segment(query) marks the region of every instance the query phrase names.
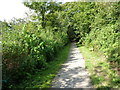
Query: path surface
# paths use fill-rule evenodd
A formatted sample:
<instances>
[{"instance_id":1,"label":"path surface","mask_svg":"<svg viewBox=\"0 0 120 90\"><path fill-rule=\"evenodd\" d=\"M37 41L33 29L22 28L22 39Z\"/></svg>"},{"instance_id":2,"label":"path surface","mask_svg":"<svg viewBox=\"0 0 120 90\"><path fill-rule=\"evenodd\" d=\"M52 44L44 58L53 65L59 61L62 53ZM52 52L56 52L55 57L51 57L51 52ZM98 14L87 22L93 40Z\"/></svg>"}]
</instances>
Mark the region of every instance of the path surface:
<instances>
[{"instance_id":1,"label":"path surface","mask_svg":"<svg viewBox=\"0 0 120 90\"><path fill-rule=\"evenodd\" d=\"M51 87L52 85L52 88L88 88L92 87L90 81L90 79L88 73L85 69L85 62L75 43L72 43L70 51L67 62L64 64L63 64L61 69L55 78L53 79L52 83Z\"/></svg>"}]
</instances>

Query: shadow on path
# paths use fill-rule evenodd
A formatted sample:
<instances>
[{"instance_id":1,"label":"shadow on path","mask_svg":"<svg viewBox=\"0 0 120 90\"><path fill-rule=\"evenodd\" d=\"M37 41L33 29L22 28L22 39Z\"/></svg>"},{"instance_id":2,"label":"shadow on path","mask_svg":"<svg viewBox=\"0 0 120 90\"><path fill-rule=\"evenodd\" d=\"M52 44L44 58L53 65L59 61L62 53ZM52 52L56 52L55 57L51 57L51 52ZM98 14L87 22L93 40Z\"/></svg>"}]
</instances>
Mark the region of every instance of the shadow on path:
<instances>
[{"instance_id":1,"label":"shadow on path","mask_svg":"<svg viewBox=\"0 0 120 90\"><path fill-rule=\"evenodd\" d=\"M53 80L51 86L53 88L91 88L92 86L90 82L90 79L88 73L85 69L85 62L82 56L79 51L79 50L74 42L73 44L72 42L70 53L69 52L68 61L67 59L66 63L63 64L61 69L57 75Z\"/></svg>"}]
</instances>

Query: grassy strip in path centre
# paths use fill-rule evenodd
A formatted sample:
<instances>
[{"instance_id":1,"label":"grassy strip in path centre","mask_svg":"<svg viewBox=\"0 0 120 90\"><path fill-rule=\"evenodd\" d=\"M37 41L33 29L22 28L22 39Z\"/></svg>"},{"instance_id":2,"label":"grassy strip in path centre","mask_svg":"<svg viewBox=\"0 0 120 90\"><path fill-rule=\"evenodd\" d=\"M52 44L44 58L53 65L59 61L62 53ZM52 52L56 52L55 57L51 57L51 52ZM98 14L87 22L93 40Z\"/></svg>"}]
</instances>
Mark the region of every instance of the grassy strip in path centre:
<instances>
[{"instance_id":1,"label":"grassy strip in path centre","mask_svg":"<svg viewBox=\"0 0 120 90\"><path fill-rule=\"evenodd\" d=\"M91 81L93 85L93 87L98 89L103 88L107 89L112 88L120 88L120 77L116 75L115 71L111 70L110 67L109 63L108 63L106 58L104 56L97 52L91 51L87 48L84 46L80 46L82 47L79 47L81 53L82 53L85 60L86 69L87 69L90 74Z\"/></svg>"},{"instance_id":2,"label":"grassy strip in path centre","mask_svg":"<svg viewBox=\"0 0 120 90\"><path fill-rule=\"evenodd\" d=\"M27 80L22 83L20 83L22 84L15 87L18 88L50 88L50 85L52 80L56 75L58 71L61 67L62 64L67 60L68 54L70 50L70 44L69 44L66 46L61 50L60 50L56 56L55 60L52 61L48 63L48 65L47 69L37 72L36 74L31 76L29 80Z\"/></svg>"}]
</instances>

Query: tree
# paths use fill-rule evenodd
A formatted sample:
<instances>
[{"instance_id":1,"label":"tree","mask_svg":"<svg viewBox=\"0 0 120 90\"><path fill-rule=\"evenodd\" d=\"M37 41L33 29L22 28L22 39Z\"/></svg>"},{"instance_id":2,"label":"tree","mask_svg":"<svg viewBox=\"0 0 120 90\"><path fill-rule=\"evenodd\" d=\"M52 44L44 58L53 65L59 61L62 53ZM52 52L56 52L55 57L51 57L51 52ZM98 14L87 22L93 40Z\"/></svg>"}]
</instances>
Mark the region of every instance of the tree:
<instances>
[{"instance_id":1,"label":"tree","mask_svg":"<svg viewBox=\"0 0 120 90\"><path fill-rule=\"evenodd\" d=\"M47 2L26 2L23 4L31 9L32 9L36 12L34 13L37 13L38 20L41 21L42 19L42 27L45 28L46 24L46 20L45 16L50 13L55 13L53 12L61 10L59 3L46 1Z\"/></svg>"}]
</instances>

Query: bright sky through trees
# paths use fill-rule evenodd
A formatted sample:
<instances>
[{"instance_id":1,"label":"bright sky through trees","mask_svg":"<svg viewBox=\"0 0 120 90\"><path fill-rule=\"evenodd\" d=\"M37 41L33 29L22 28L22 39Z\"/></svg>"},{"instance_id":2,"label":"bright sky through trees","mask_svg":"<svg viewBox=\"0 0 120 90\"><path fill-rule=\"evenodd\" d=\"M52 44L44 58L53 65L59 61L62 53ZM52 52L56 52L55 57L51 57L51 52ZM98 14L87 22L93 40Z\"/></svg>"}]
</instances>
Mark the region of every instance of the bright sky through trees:
<instances>
[{"instance_id":1,"label":"bright sky through trees","mask_svg":"<svg viewBox=\"0 0 120 90\"><path fill-rule=\"evenodd\" d=\"M30 10L22 4L22 0L1 0L0 5L0 20L2 20L3 22L4 19L8 21L14 17L17 18L21 18L25 17L25 12L28 10Z\"/></svg>"},{"instance_id":2,"label":"bright sky through trees","mask_svg":"<svg viewBox=\"0 0 120 90\"><path fill-rule=\"evenodd\" d=\"M29 9L22 4L22 1L26 1L24 0L1 0L0 3L0 20L2 20L3 22L4 19L8 21L12 19L13 17L18 18L24 18L25 16L25 11L26 13ZM54 0L56 1L65 3L66 2L78 1L76 0ZM80 1L85 1L83 0L77 0ZM112 0L115 1L120 1L118 0Z\"/></svg>"},{"instance_id":3,"label":"bright sky through trees","mask_svg":"<svg viewBox=\"0 0 120 90\"><path fill-rule=\"evenodd\" d=\"M29 9L22 4L22 0L1 0L0 3L0 20L2 20L3 22L4 19L8 21L12 19L13 17L18 18L24 18L25 16L25 11L26 13ZM76 1L74 0L56 0L59 2L63 1L64 2Z\"/></svg>"}]
</instances>

